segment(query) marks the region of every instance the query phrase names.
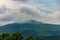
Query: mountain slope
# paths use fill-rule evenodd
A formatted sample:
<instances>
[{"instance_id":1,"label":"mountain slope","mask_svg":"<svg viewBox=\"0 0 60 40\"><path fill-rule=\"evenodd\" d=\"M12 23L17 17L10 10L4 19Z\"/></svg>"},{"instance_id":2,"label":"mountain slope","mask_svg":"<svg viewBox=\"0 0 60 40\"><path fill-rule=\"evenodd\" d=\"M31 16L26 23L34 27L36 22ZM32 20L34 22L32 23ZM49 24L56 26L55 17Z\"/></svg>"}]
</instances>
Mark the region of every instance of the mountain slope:
<instances>
[{"instance_id":1,"label":"mountain slope","mask_svg":"<svg viewBox=\"0 0 60 40\"><path fill-rule=\"evenodd\" d=\"M5 25L0 27L0 33L6 32L11 33L18 31L23 33L24 36L32 35L37 37L38 36L51 36L60 35L60 25L57 25L47 24L39 22L32 20L34 21L29 21L25 23L16 23Z\"/></svg>"}]
</instances>

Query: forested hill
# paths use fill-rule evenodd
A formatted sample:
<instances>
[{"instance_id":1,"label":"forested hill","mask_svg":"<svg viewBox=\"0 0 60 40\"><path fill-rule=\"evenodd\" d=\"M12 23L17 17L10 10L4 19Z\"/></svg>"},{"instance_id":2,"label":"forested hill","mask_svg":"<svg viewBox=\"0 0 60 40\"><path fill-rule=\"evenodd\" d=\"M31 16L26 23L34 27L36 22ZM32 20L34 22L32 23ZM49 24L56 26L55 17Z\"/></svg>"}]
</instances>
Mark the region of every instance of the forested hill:
<instances>
[{"instance_id":1,"label":"forested hill","mask_svg":"<svg viewBox=\"0 0 60 40\"><path fill-rule=\"evenodd\" d=\"M23 33L25 36L32 35L37 37L38 36L49 36L60 35L60 25L56 25L41 23L43 22L39 22L32 20L30 21L29 21L25 23L16 23L5 25L0 27L0 33L6 32L11 33L18 31Z\"/></svg>"}]
</instances>

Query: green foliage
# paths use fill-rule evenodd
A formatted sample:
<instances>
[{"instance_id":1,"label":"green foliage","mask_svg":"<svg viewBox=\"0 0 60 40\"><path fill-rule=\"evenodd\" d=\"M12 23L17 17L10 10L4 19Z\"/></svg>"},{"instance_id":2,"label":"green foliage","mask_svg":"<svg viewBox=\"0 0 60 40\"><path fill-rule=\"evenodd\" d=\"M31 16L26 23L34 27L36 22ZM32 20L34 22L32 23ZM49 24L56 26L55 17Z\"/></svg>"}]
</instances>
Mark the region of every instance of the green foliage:
<instances>
[{"instance_id":1,"label":"green foliage","mask_svg":"<svg viewBox=\"0 0 60 40\"><path fill-rule=\"evenodd\" d=\"M8 33L4 33L0 34L0 40L23 40L23 36L22 33L18 32L13 33L12 35ZM36 40L34 37L30 36L25 39L27 40Z\"/></svg>"},{"instance_id":2,"label":"green foliage","mask_svg":"<svg viewBox=\"0 0 60 40\"><path fill-rule=\"evenodd\" d=\"M30 36L25 40L36 40L34 37Z\"/></svg>"},{"instance_id":3,"label":"green foliage","mask_svg":"<svg viewBox=\"0 0 60 40\"><path fill-rule=\"evenodd\" d=\"M0 36L0 40L23 40L23 36L22 33L18 32L16 32L12 34L6 33L2 33ZM25 39L27 40L36 40L34 37L30 36L27 38Z\"/></svg>"},{"instance_id":4,"label":"green foliage","mask_svg":"<svg viewBox=\"0 0 60 40\"><path fill-rule=\"evenodd\" d=\"M13 36L13 40L22 40L23 38L22 34L18 32L14 32L16 33L13 33L12 38Z\"/></svg>"}]
</instances>

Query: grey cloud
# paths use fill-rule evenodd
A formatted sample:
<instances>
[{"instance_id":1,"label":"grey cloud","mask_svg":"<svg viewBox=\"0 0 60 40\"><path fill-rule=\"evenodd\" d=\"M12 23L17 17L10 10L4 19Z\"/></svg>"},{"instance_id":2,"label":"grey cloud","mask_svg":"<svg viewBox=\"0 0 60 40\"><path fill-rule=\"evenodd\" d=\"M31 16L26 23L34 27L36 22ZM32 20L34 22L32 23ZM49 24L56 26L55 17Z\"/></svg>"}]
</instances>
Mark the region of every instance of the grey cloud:
<instances>
[{"instance_id":1,"label":"grey cloud","mask_svg":"<svg viewBox=\"0 0 60 40\"><path fill-rule=\"evenodd\" d=\"M10 16L6 16L8 17L0 18L0 21L4 21L2 22L7 21L12 21L12 17Z\"/></svg>"},{"instance_id":2,"label":"grey cloud","mask_svg":"<svg viewBox=\"0 0 60 40\"><path fill-rule=\"evenodd\" d=\"M36 9L35 11L33 8L26 7L22 7L18 10L22 13L26 13L24 14L32 15L34 17L38 17L38 13ZM33 10L32 11L32 9L33 9Z\"/></svg>"},{"instance_id":3,"label":"grey cloud","mask_svg":"<svg viewBox=\"0 0 60 40\"><path fill-rule=\"evenodd\" d=\"M0 6L0 13L5 13L9 11L9 7L8 9L4 4L4 6Z\"/></svg>"},{"instance_id":4,"label":"grey cloud","mask_svg":"<svg viewBox=\"0 0 60 40\"><path fill-rule=\"evenodd\" d=\"M15 1L17 1L20 2L18 1L23 2L27 2L29 0L12 0Z\"/></svg>"},{"instance_id":5,"label":"grey cloud","mask_svg":"<svg viewBox=\"0 0 60 40\"><path fill-rule=\"evenodd\" d=\"M20 9L21 13L32 14L33 14L33 11L29 8L23 7L25 8L22 8Z\"/></svg>"}]
</instances>

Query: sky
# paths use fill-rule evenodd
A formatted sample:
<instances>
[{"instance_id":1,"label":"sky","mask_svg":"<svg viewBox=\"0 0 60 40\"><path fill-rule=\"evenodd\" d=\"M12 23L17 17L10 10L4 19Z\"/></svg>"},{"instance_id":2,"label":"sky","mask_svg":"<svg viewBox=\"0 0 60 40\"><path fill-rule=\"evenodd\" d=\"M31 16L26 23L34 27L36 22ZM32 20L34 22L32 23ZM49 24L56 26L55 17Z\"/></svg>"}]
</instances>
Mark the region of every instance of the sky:
<instances>
[{"instance_id":1,"label":"sky","mask_svg":"<svg viewBox=\"0 0 60 40\"><path fill-rule=\"evenodd\" d=\"M17 23L15 22L19 23L23 23L29 20L34 20L45 23L52 24L59 24L60 26L60 0L0 0L0 25L4 25L12 23Z\"/></svg>"}]
</instances>

